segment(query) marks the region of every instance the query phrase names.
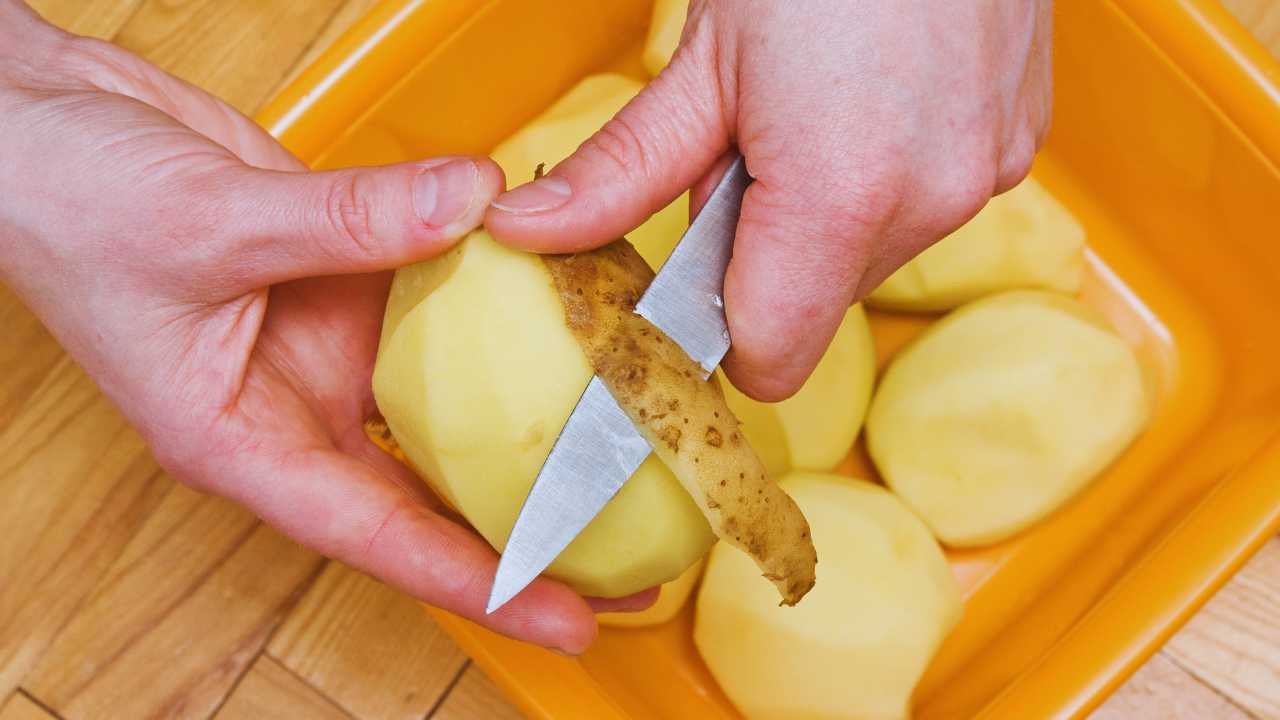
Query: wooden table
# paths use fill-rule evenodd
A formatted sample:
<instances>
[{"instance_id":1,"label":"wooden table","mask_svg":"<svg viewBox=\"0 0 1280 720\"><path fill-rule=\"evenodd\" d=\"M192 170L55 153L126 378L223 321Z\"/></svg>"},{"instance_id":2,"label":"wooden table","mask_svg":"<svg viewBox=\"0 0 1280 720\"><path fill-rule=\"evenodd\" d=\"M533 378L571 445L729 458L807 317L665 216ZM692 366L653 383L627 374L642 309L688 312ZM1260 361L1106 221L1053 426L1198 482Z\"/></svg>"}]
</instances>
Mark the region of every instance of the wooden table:
<instances>
[{"instance_id":1,"label":"wooden table","mask_svg":"<svg viewBox=\"0 0 1280 720\"><path fill-rule=\"evenodd\" d=\"M235 506L187 490L162 473L137 436L32 316L0 286L0 526L0 719L180 717L255 718L515 718L518 714L412 600L295 545ZM62 27L115 41L251 113L375 0L36 0L35 7ZM1280 540L1273 539L1213 601L1096 714L1102 718L1280 718ZM1232 9L1280 55L1280 0L1230 0Z\"/></svg>"}]
</instances>

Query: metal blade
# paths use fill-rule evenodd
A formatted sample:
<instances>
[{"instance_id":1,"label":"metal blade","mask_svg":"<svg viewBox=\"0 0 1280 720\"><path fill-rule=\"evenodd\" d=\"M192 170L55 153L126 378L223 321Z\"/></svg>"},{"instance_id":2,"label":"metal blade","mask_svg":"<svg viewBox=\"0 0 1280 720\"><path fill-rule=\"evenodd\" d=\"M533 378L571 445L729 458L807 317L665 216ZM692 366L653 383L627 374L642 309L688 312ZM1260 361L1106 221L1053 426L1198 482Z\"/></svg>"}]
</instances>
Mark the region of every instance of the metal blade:
<instances>
[{"instance_id":1,"label":"metal blade","mask_svg":"<svg viewBox=\"0 0 1280 720\"><path fill-rule=\"evenodd\" d=\"M503 551L485 612L493 613L532 582L606 505L652 450L599 378L594 376L556 441L524 503ZM730 166L704 206L640 300L635 310L678 344L709 375L728 350L729 338L721 295L725 270L729 261L743 194L751 179L740 156Z\"/></svg>"},{"instance_id":2,"label":"metal blade","mask_svg":"<svg viewBox=\"0 0 1280 720\"><path fill-rule=\"evenodd\" d=\"M703 207L637 305L636 312L659 328L701 366L705 376L709 376L729 349L730 343L722 296L725 272L730 259L743 196L751 180L742 157L738 156L732 163Z\"/></svg>"},{"instance_id":3,"label":"metal blade","mask_svg":"<svg viewBox=\"0 0 1280 720\"><path fill-rule=\"evenodd\" d=\"M593 377L553 446L519 514L501 557L485 613L492 613L532 582L600 511L646 458L651 449L599 378Z\"/></svg>"}]
</instances>

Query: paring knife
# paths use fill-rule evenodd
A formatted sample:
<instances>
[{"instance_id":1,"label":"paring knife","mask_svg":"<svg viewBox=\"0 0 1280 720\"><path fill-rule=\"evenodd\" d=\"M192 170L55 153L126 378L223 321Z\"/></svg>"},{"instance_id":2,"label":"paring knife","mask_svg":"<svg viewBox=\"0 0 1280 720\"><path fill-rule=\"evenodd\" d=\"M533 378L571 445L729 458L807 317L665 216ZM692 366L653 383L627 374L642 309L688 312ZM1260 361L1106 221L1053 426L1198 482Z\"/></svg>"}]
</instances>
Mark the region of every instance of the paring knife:
<instances>
[{"instance_id":1,"label":"paring knife","mask_svg":"<svg viewBox=\"0 0 1280 720\"><path fill-rule=\"evenodd\" d=\"M549 453L519 513L501 557L485 613L493 613L532 582L607 504L651 452L651 448L598 377L593 376ZM639 301L635 311L657 327L703 368L704 378L710 376L731 345L722 300L724 276L729 261L744 192L751 181L741 156L735 158L703 207Z\"/></svg>"}]
</instances>

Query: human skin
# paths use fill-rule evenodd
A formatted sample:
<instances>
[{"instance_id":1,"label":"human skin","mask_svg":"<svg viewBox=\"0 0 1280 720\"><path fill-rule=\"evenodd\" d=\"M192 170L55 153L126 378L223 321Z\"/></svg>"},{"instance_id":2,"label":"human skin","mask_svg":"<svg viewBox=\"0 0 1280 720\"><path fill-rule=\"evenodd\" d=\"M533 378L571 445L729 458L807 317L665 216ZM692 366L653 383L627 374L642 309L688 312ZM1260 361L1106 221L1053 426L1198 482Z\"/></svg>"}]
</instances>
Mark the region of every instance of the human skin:
<instances>
[{"instance_id":1,"label":"human skin","mask_svg":"<svg viewBox=\"0 0 1280 720\"><path fill-rule=\"evenodd\" d=\"M384 167L313 173L251 121L216 99L115 46L57 31L16 0L0 0L0 238L0 278L26 303L140 432L163 467L193 488L231 498L302 544L361 569L413 596L518 638L577 654L597 633L593 609L645 608L655 593L608 601L586 601L561 583L541 579L491 617L483 612L498 557L486 543L439 506L415 476L367 440L361 424L375 413L370 380L391 268L432 257L479 224L486 204L504 187L500 170L486 158L440 158Z\"/></svg>"},{"instance_id":2,"label":"human skin","mask_svg":"<svg viewBox=\"0 0 1280 720\"><path fill-rule=\"evenodd\" d=\"M1025 177L1050 121L1051 0L903 0L895 3L870 0L692 0L680 44L667 68L605 127L541 179L502 194L487 211L484 223L497 240L542 253L576 251L603 244L625 233L692 186L694 213L722 170L725 153L733 146L743 154L755 182L746 193L725 285L725 306L733 345L723 365L734 384L756 400L781 400L797 390L818 362L849 305L865 296L900 265L971 218L993 194L1007 190Z\"/></svg>"}]
</instances>

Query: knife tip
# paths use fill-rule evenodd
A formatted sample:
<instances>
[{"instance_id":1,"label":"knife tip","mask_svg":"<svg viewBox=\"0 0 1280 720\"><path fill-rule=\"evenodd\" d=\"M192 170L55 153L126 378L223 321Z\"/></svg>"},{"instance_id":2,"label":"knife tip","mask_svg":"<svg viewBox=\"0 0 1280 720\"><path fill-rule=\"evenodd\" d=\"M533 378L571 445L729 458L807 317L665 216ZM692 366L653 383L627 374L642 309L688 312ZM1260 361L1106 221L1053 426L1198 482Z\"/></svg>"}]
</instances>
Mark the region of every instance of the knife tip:
<instances>
[{"instance_id":1,"label":"knife tip","mask_svg":"<svg viewBox=\"0 0 1280 720\"><path fill-rule=\"evenodd\" d=\"M527 583L522 584L510 581L509 573L504 573L501 564L498 571L495 575L494 583L489 594L485 610L485 615L491 615L503 606L522 590Z\"/></svg>"}]
</instances>

